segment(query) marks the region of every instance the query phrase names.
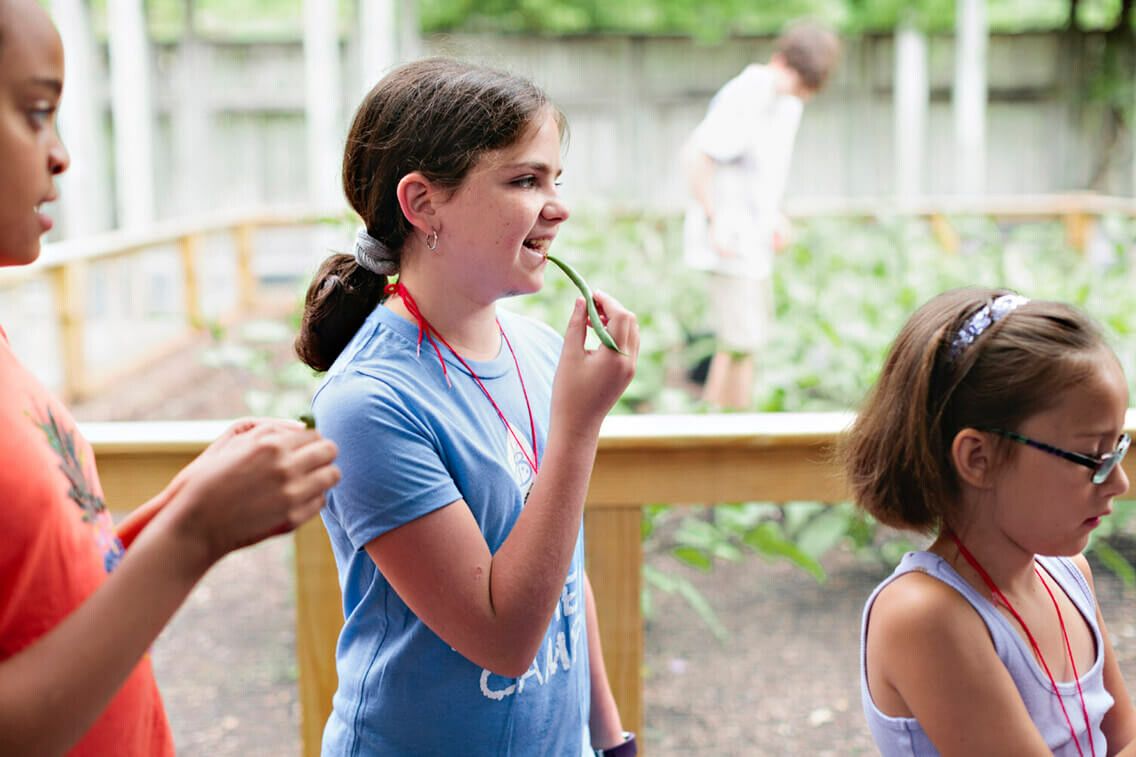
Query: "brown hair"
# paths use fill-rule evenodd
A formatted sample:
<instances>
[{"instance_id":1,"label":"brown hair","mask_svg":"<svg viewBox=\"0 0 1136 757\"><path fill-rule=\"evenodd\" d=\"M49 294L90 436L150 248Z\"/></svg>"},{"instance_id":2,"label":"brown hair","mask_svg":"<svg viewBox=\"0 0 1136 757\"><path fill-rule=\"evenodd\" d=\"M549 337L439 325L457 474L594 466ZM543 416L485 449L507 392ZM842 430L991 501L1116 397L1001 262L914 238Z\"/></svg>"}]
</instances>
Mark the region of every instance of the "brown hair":
<instances>
[{"instance_id":1,"label":"brown hair","mask_svg":"<svg viewBox=\"0 0 1136 757\"><path fill-rule=\"evenodd\" d=\"M343 164L343 185L347 200L364 223L369 234L397 255L412 229L397 200L397 186L402 177L416 171L441 188L456 189L485 153L509 147L521 137L546 109L551 108L564 132L564 119L538 87L526 80L501 71L447 58L430 58L406 64L391 71L366 96L356 112L346 142ZM325 259L307 292L300 331L293 346L302 361L317 371L327 370L377 304L383 301L387 278L360 267L352 255L337 254Z\"/></svg>"},{"instance_id":2,"label":"brown hair","mask_svg":"<svg viewBox=\"0 0 1136 757\"><path fill-rule=\"evenodd\" d=\"M928 301L911 316L892 345L879 378L843 442L841 450L856 504L886 525L928 533L942 528L961 491L951 455L952 440L962 428L1017 428L1024 420L1057 404L1062 392L1090 375L1105 346L1101 332L1092 320L1072 306L1056 302L1030 301L1002 317L959 351L951 346L967 321L1006 289L966 288L945 292ZM995 440L1003 460L1012 454L1011 445Z\"/></svg>"},{"instance_id":3,"label":"brown hair","mask_svg":"<svg viewBox=\"0 0 1136 757\"><path fill-rule=\"evenodd\" d=\"M814 22L796 22L788 27L777 39L776 50L787 66L797 72L803 85L815 92L821 90L834 70L840 57L841 47L838 37L828 28Z\"/></svg>"}]
</instances>

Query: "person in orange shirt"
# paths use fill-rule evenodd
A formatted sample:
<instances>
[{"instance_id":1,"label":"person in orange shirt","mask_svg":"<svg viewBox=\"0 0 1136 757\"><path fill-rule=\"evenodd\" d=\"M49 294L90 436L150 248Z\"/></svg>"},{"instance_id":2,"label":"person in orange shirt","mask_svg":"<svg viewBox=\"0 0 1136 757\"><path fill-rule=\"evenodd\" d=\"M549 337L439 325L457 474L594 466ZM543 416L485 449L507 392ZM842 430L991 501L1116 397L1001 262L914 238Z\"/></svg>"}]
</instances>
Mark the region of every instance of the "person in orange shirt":
<instances>
[{"instance_id":1,"label":"person in orange shirt","mask_svg":"<svg viewBox=\"0 0 1136 757\"><path fill-rule=\"evenodd\" d=\"M146 651L207 569L228 552L290 530L315 515L323 504L325 491L338 482L334 444L291 420L249 419L235 424L175 477L162 492L135 512L116 529L103 498L92 454L66 409L19 363L0 329L0 591L0 754L171 755L175 748ZM41 235L52 227L40 205L56 199L53 178L68 168L69 156L57 136L55 118L63 86L63 50L57 30L35 0L0 0L0 266L28 265L39 256Z\"/></svg>"}]
</instances>

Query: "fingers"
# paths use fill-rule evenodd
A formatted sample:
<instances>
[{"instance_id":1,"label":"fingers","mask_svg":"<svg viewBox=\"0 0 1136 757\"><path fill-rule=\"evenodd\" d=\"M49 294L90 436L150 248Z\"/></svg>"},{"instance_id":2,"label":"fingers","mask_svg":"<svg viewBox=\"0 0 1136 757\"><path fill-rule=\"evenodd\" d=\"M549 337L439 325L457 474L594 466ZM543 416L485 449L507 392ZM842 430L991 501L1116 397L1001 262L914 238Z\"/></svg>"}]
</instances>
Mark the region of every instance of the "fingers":
<instances>
[{"instance_id":1,"label":"fingers","mask_svg":"<svg viewBox=\"0 0 1136 757\"><path fill-rule=\"evenodd\" d=\"M618 300L602 291L595 291L594 296L597 307L605 321L605 326L618 346L627 354L633 356L637 354L639 347L639 338L638 325L636 316L624 307Z\"/></svg>"},{"instance_id":2,"label":"fingers","mask_svg":"<svg viewBox=\"0 0 1136 757\"><path fill-rule=\"evenodd\" d=\"M290 459L288 463L290 467L305 473L330 464L334 461L338 453L338 445L317 435L314 439L299 446L292 450Z\"/></svg>"},{"instance_id":3,"label":"fingers","mask_svg":"<svg viewBox=\"0 0 1136 757\"><path fill-rule=\"evenodd\" d=\"M565 333L565 345L574 345L582 348L586 337L587 322L586 309L586 305L583 297L576 297Z\"/></svg>"},{"instance_id":4,"label":"fingers","mask_svg":"<svg viewBox=\"0 0 1136 757\"><path fill-rule=\"evenodd\" d=\"M223 436L227 437L234 436L247 432L257 426L263 419L251 417L245 417L237 420L227 429Z\"/></svg>"},{"instance_id":5,"label":"fingers","mask_svg":"<svg viewBox=\"0 0 1136 757\"><path fill-rule=\"evenodd\" d=\"M224 433L222 439L234 437L256 429L264 428L286 430L292 430L305 427L302 423L289 419L265 417L247 417L236 420Z\"/></svg>"},{"instance_id":6,"label":"fingers","mask_svg":"<svg viewBox=\"0 0 1136 757\"><path fill-rule=\"evenodd\" d=\"M290 528L296 528L318 514L325 504L325 493L321 491L318 495L307 500L290 511L288 517Z\"/></svg>"},{"instance_id":7,"label":"fingers","mask_svg":"<svg viewBox=\"0 0 1136 757\"><path fill-rule=\"evenodd\" d=\"M332 464L336 451L334 443L324 441L317 445L310 445L294 457L293 480L288 487L288 499L293 502L303 502L318 497L322 497L325 492L333 487L339 482L341 475L339 468Z\"/></svg>"}]
</instances>

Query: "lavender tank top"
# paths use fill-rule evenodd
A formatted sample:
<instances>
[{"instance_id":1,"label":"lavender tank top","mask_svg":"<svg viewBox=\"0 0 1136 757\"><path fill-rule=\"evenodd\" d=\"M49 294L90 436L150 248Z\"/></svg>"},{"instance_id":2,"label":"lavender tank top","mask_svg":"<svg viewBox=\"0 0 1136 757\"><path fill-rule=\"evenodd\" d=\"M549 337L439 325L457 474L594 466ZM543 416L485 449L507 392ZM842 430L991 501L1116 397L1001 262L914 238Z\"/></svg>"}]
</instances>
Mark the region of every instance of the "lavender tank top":
<instances>
[{"instance_id":1,"label":"lavender tank top","mask_svg":"<svg viewBox=\"0 0 1136 757\"><path fill-rule=\"evenodd\" d=\"M920 571L953 587L976 609L988 629L999 657L1014 681L1032 719L1053 754L1062 757L1075 757L1077 749L1045 671L1036 660L1028 643L994 605L972 587L943 559L929 551L908 552L894 572L877 587L866 602L861 625L860 682L863 710L874 740L883 757L927 757L939 754L915 718L887 716L874 705L867 683L866 636L869 614L879 592L898 577L913 571ZM1115 702L1103 683L1103 640L1096 619L1095 600L1083 574L1068 558L1039 557L1038 561L1072 601L1091 627L1097 651L1093 666L1079 678L1091 726L1091 735L1096 754L1107 754L1107 744L1099 724ZM1057 684L1085 754L1089 752L1079 697L1074 680Z\"/></svg>"}]
</instances>

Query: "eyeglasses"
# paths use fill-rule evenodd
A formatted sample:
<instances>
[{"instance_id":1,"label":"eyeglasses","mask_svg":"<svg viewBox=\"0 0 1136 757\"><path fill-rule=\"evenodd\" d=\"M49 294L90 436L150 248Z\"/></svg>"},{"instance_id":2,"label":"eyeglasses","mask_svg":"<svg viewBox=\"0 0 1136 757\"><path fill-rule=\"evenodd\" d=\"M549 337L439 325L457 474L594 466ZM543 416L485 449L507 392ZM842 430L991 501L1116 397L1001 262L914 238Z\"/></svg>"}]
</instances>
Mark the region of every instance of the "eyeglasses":
<instances>
[{"instance_id":1,"label":"eyeglasses","mask_svg":"<svg viewBox=\"0 0 1136 757\"><path fill-rule=\"evenodd\" d=\"M1130 443L1130 437L1127 433L1122 434L1114 451L1099 457L1095 457L1067 451L1035 440L1015 432L994 428L982 429L1062 458L1093 470L1092 482L1098 485L1104 483L1116 467L1123 459L1128 450Z\"/></svg>"}]
</instances>

